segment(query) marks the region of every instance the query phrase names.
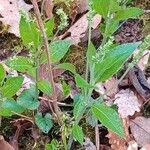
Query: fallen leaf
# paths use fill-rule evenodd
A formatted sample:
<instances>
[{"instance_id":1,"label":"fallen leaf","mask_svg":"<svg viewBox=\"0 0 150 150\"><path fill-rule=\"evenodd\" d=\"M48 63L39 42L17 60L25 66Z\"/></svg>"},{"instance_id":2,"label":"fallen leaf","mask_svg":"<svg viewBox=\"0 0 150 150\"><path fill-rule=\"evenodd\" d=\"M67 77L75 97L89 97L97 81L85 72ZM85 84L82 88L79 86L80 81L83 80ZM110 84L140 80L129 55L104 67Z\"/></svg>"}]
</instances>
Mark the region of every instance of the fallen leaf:
<instances>
[{"instance_id":1,"label":"fallen leaf","mask_svg":"<svg viewBox=\"0 0 150 150\"><path fill-rule=\"evenodd\" d=\"M130 126L131 132L134 137L135 141L137 142L140 147L147 145L145 144L150 144L150 118L138 117L134 118L136 119L130 121Z\"/></svg>"},{"instance_id":2,"label":"fallen leaf","mask_svg":"<svg viewBox=\"0 0 150 150\"><path fill-rule=\"evenodd\" d=\"M32 5L27 4L23 1L25 0L0 0L0 15L3 17L0 17L0 21L2 21L4 25L9 25L9 29L8 32L15 34L17 36L21 35L20 34L19 31L19 27L20 15L19 11L22 10L25 12L28 12L32 7Z\"/></svg>"},{"instance_id":3,"label":"fallen leaf","mask_svg":"<svg viewBox=\"0 0 150 150\"><path fill-rule=\"evenodd\" d=\"M138 150L138 145L135 141L131 141L127 143L129 144L127 145L129 145L127 149L128 150Z\"/></svg>"},{"instance_id":4,"label":"fallen leaf","mask_svg":"<svg viewBox=\"0 0 150 150\"><path fill-rule=\"evenodd\" d=\"M50 18L53 16L53 13L52 13L54 5L52 0L45 0L44 3L44 10L47 17Z\"/></svg>"},{"instance_id":5,"label":"fallen leaf","mask_svg":"<svg viewBox=\"0 0 150 150\"><path fill-rule=\"evenodd\" d=\"M80 14L88 10L88 0L78 0L78 6L77 10L78 14Z\"/></svg>"},{"instance_id":6,"label":"fallen leaf","mask_svg":"<svg viewBox=\"0 0 150 150\"><path fill-rule=\"evenodd\" d=\"M74 45L78 44L80 42L80 38L84 37L88 28L88 22L87 18L88 14L87 13L85 14L73 25L62 35L58 38L63 39L65 39L63 38L71 40ZM95 15L93 18L92 28L94 29L100 24L102 17L99 15ZM69 34L71 36L68 36ZM64 37L66 37L67 35L67 38Z\"/></svg>"},{"instance_id":7,"label":"fallen leaf","mask_svg":"<svg viewBox=\"0 0 150 150\"><path fill-rule=\"evenodd\" d=\"M150 144L147 144L140 149L141 150L150 150Z\"/></svg>"},{"instance_id":8,"label":"fallen leaf","mask_svg":"<svg viewBox=\"0 0 150 150\"><path fill-rule=\"evenodd\" d=\"M135 112L137 112L135 111L140 112L140 108L141 104L138 102L138 98L137 97L134 93L134 92L128 89L124 90L121 90L117 95L116 93L115 98L116 100L114 101L114 105L115 103L118 107L118 111L122 118L126 118L126 117L134 115Z\"/></svg>"},{"instance_id":9,"label":"fallen leaf","mask_svg":"<svg viewBox=\"0 0 150 150\"><path fill-rule=\"evenodd\" d=\"M106 92L108 90L115 85L116 85L117 81L116 78L110 78L112 79L108 80L104 83L104 88L105 86ZM115 86L114 88L107 93L107 96L111 98L114 98L116 94L118 91L118 86Z\"/></svg>"},{"instance_id":10,"label":"fallen leaf","mask_svg":"<svg viewBox=\"0 0 150 150\"><path fill-rule=\"evenodd\" d=\"M150 54L150 51L149 50L145 50L142 57L141 58L137 64L139 68L143 71L144 71L146 66L148 63L149 58ZM139 52L139 50L136 50L134 54L133 53L134 56L138 54Z\"/></svg>"},{"instance_id":11,"label":"fallen leaf","mask_svg":"<svg viewBox=\"0 0 150 150\"><path fill-rule=\"evenodd\" d=\"M96 150L96 147L93 143L89 138L85 138L85 142L83 144L85 148L85 150Z\"/></svg>"},{"instance_id":12,"label":"fallen leaf","mask_svg":"<svg viewBox=\"0 0 150 150\"><path fill-rule=\"evenodd\" d=\"M107 136L109 139L109 144L111 145L111 149L114 150L127 150L127 143L125 139L121 138L116 134L113 132L109 131L109 134Z\"/></svg>"},{"instance_id":13,"label":"fallen leaf","mask_svg":"<svg viewBox=\"0 0 150 150\"><path fill-rule=\"evenodd\" d=\"M137 92L138 92L140 96L142 96L145 100L150 98L150 85L148 83L142 70L140 70L140 69L137 65L135 66L130 70L128 74L129 76L129 78L131 82L135 88Z\"/></svg>"},{"instance_id":14,"label":"fallen leaf","mask_svg":"<svg viewBox=\"0 0 150 150\"><path fill-rule=\"evenodd\" d=\"M9 143L4 140L3 136L0 135L0 149L3 150L15 150Z\"/></svg>"}]
</instances>

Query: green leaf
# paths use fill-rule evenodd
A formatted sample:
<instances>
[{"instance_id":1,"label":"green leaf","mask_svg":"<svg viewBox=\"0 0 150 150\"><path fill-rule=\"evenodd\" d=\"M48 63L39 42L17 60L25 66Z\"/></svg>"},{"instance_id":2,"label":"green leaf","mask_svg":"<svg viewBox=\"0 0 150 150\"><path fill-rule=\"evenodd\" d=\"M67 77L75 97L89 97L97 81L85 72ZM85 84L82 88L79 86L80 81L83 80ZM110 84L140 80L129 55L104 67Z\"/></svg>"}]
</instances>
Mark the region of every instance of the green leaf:
<instances>
[{"instance_id":1,"label":"green leaf","mask_svg":"<svg viewBox=\"0 0 150 150\"><path fill-rule=\"evenodd\" d=\"M38 108L40 104L40 103L37 98L36 91L35 87L31 87L31 88L22 92L17 99L17 103L21 106L25 108L30 110L34 110Z\"/></svg>"},{"instance_id":2,"label":"green leaf","mask_svg":"<svg viewBox=\"0 0 150 150\"><path fill-rule=\"evenodd\" d=\"M67 70L73 73L74 74L76 74L76 69L74 65L70 63L61 63L63 64L58 64L57 67L63 69Z\"/></svg>"},{"instance_id":3,"label":"green leaf","mask_svg":"<svg viewBox=\"0 0 150 150\"><path fill-rule=\"evenodd\" d=\"M6 73L2 64L0 64L0 86L1 86L5 78L6 74Z\"/></svg>"},{"instance_id":4,"label":"green leaf","mask_svg":"<svg viewBox=\"0 0 150 150\"><path fill-rule=\"evenodd\" d=\"M24 78L19 76L20 77L13 77L9 78L1 89L1 92L4 98L5 97L10 98L16 94L21 87L23 82Z\"/></svg>"},{"instance_id":5,"label":"green leaf","mask_svg":"<svg viewBox=\"0 0 150 150\"><path fill-rule=\"evenodd\" d=\"M7 99L3 101L1 105L0 115L5 116L9 116L13 115L13 112L21 114L22 113L26 110L18 104L17 103L15 100L11 99Z\"/></svg>"},{"instance_id":6,"label":"green leaf","mask_svg":"<svg viewBox=\"0 0 150 150\"><path fill-rule=\"evenodd\" d=\"M85 103L83 98L82 100L80 96L79 98L74 104L73 114L75 119L75 120L80 116L81 116L84 111L86 107L85 108L86 104L87 103Z\"/></svg>"},{"instance_id":7,"label":"green leaf","mask_svg":"<svg viewBox=\"0 0 150 150\"><path fill-rule=\"evenodd\" d=\"M49 96L52 94L52 90L51 83L49 81L43 80L41 80L37 82L38 86L38 89Z\"/></svg>"},{"instance_id":8,"label":"green leaf","mask_svg":"<svg viewBox=\"0 0 150 150\"><path fill-rule=\"evenodd\" d=\"M53 139L50 144L47 144L46 146L46 150L58 150L59 144L57 140Z\"/></svg>"},{"instance_id":9,"label":"green leaf","mask_svg":"<svg viewBox=\"0 0 150 150\"><path fill-rule=\"evenodd\" d=\"M114 132L120 136L122 137L126 136L124 134L124 131L122 125L121 119L119 117L118 113L113 109L109 107L103 103L95 103L92 107L92 112L95 117L106 127Z\"/></svg>"},{"instance_id":10,"label":"green leaf","mask_svg":"<svg viewBox=\"0 0 150 150\"><path fill-rule=\"evenodd\" d=\"M115 12L121 9L121 8L117 2L115 1L117 0L93 0L92 3L93 1L93 6L94 10L105 18L107 17L109 11L114 12Z\"/></svg>"},{"instance_id":11,"label":"green leaf","mask_svg":"<svg viewBox=\"0 0 150 150\"><path fill-rule=\"evenodd\" d=\"M36 49L36 47L37 49L40 44L40 39L41 41L40 37L41 39L40 33L36 26L36 25L33 21L29 20L26 20L28 19L24 17L26 16L21 16L19 27L20 31L20 35L24 45L26 46L30 46L33 45L35 50Z\"/></svg>"},{"instance_id":12,"label":"green leaf","mask_svg":"<svg viewBox=\"0 0 150 150\"><path fill-rule=\"evenodd\" d=\"M53 35L54 23L54 18L53 17L51 18L44 24L47 36L47 37L51 37L49 36Z\"/></svg>"},{"instance_id":13,"label":"green leaf","mask_svg":"<svg viewBox=\"0 0 150 150\"><path fill-rule=\"evenodd\" d=\"M65 55L69 49L69 48L71 45L71 41L67 40L57 40L59 41L54 41L50 46L51 58L53 63L59 62Z\"/></svg>"},{"instance_id":14,"label":"green leaf","mask_svg":"<svg viewBox=\"0 0 150 150\"><path fill-rule=\"evenodd\" d=\"M35 116L35 122L38 127L43 131L41 132L48 133L53 126L52 118L50 114L48 113L44 116L42 116L42 114L38 112Z\"/></svg>"},{"instance_id":15,"label":"green leaf","mask_svg":"<svg viewBox=\"0 0 150 150\"><path fill-rule=\"evenodd\" d=\"M79 74L76 74L75 77L76 86L82 88L91 88L92 86L88 83L87 82L87 81L82 78Z\"/></svg>"},{"instance_id":16,"label":"green leaf","mask_svg":"<svg viewBox=\"0 0 150 150\"><path fill-rule=\"evenodd\" d=\"M95 64L95 76L96 82L103 81L107 80L108 79L116 73L117 73L117 71L121 68L124 63L130 56L134 51L139 46L141 42L136 42L138 43L133 43L123 44L116 47L109 51L106 55L103 61L99 63Z\"/></svg>"},{"instance_id":17,"label":"green leaf","mask_svg":"<svg viewBox=\"0 0 150 150\"><path fill-rule=\"evenodd\" d=\"M110 36L117 30L119 25L119 21L117 21L113 19L110 23L108 28L107 31L106 35L109 37Z\"/></svg>"},{"instance_id":18,"label":"green leaf","mask_svg":"<svg viewBox=\"0 0 150 150\"><path fill-rule=\"evenodd\" d=\"M95 11L104 17L106 17L108 13L109 10L110 0L94 0L92 1L93 3L93 7Z\"/></svg>"},{"instance_id":19,"label":"green leaf","mask_svg":"<svg viewBox=\"0 0 150 150\"><path fill-rule=\"evenodd\" d=\"M84 135L82 129L79 125L73 125L72 132L72 134L75 140L76 140L82 145L83 145Z\"/></svg>"},{"instance_id":20,"label":"green leaf","mask_svg":"<svg viewBox=\"0 0 150 150\"><path fill-rule=\"evenodd\" d=\"M91 41L90 44L88 48L87 53L86 55L90 66L92 66L93 62L93 56L97 55L96 54L96 49Z\"/></svg>"},{"instance_id":21,"label":"green leaf","mask_svg":"<svg viewBox=\"0 0 150 150\"><path fill-rule=\"evenodd\" d=\"M130 8L123 9L118 11L116 14L114 18L114 20L119 20L117 21L124 20L131 18L134 18L143 14L144 12L145 11L139 8L134 7L130 7Z\"/></svg>"},{"instance_id":22,"label":"green leaf","mask_svg":"<svg viewBox=\"0 0 150 150\"><path fill-rule=\"evenodd\" d=\"M64 96L68 96L69 95L71 90L70 85L66 84L63 80L62 84L63 92Z\"/></svg>"},{"instance_id":23,"label":"green leaf","mask_svg":"<svg viewBox=\"0 0 150 150\"><path fill-rule=\"evenodd\" d=\"M29 58L21 56L17 56L13 58L6 61L6 64L11 68L20 72L26 73L24 72L26 72L30 69L33 68L33 63Z\"/></svg>"},{"instance_id":24,"label":"green leaf","mask_svg":"<svg viewBox=\"0 0 150 150\"><path fill-rule=\"evenodd\" d=\"M0 116L9 117L13 115L9 109L5 108L0 108Z\"/></svg>"}]
</instances>

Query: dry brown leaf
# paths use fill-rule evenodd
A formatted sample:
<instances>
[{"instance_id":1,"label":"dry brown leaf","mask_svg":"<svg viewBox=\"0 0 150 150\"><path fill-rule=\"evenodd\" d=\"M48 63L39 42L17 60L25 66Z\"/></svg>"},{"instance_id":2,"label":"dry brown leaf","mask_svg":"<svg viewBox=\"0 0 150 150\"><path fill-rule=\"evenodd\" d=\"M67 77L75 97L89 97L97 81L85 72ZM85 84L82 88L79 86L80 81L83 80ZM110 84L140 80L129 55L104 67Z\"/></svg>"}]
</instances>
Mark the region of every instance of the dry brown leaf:
<instances>
[{"instance_id":1,"label":"dry brown leaf","mask_svg":"<svg viewBox=\"0 0 150 150\"><path fill-rule=\"evenodd\" d=\"M143 55L137 64L139 68L143 71L144 71L147 64L148 64L148 60L150 55L150 51L149 50L145 50ZM138 54L139 52L139 50L136 50L134 54L134 56Z\"/></svg>"},{"instance_id":2,"label":"dry brown leaf","mask_svg":"<svg viewBox=\"0 0 150 150\"><path fill-rule=\"evenodd\" d=\"M130 69L129 73L128 73L131 84L132 83L136 90L139 94L145 101L150 98L150 85L148 83L143 71L136 65L131 69Z\"/></svg>"},{"instance_id":3,"label":"dry brown leaf","mask_svg":"<svg viewBox=\"0 0 150 150\"><path fill-rule=\"evenodd\" d=\"M114 101L114 105L115 103L118 107L118 111L122 118L126 118L126 117L134 115L134 114L137 110L138 113L140 111L140 107L141 105L138 101L138 99L136 95L135 96L134 92L128 89L124 90L121 90L117 95L116 93L115 98L116 100Z\"/></svg>"},{"instance_id":4,"label":"dry brown leaf","mask_svg":"<svg viewBox=\"0 0 150 150\"><path fill-rule=\"evenodd\" d=\"M117 82L116 78L110 78L112 79L108 80L104 83L104 88L105 86L106 92L108 90L116 84ZM107 93L107 96L111 98L114 98L116 94L118 91L118 86L115 86L114 88Z\"/></svg>"},{"instance_id":5,"label":"dry brown leaf","mask_svg":"<svg viewBox=\"0 0 150 150\"><path fill-rule=\"evenodd\" d=\"M54 5L52 0L45 0L44 3L44 10L46 14L47 17L50 18L53 16L53 13L52 13Z\"/></svg>"},{"instance_id":6,"label":"dry brown leaf","mask_svg":"<svg viewBox=\"0 0 150 150\"><path fill-rule=\"evenodd\" d=\"M96 150L96 147L93 143L89 138L85 138L85 142L83 144L85 148L85 150Z\"/></svg>"},{"instance_id":7,"label":"dry brown leaf","mask_svg":"<svg viewBox=\"0 0 150 150\"><path fill-rule=\"evenodd\" d=\"M129 144L127 145L129 145L127 149L128 150L138 150L138 145L135 141L131 141L127 143Z\"/></svg>"},{"instance_id":8,"label":"dry brown leaf","mask_svg":"<svg viewBox=\"0 0 150 150\"><path fill-rule=\"evenodd\" d=\"M68 29L68 31L66 31L63 35L58 38L62 39L64 38L69 34L71 35L65 39L70 39L73 43L75 45L79 43L80 42L80 38L84 37L88 28L88 23L87 16L88 14L87 13L81 17L77 22ZM102 17L99 15L95 15L93 18L92 28L94 29L100 24Z\"/></svg>"},{"instance_id":9,"label":"dry brown leaf","mask_svg":"<svg viewBox=\"0 0 150 150\"><path fill-rule=\"evenodd\" d=\"M113 132L109 131L109 134L106 136L109 138L109 142L111 145L112 150L127 150L127 143L125 139L121 138Z\"/></svg>"},{"instance_id":10,"label":"dry brown leaf","mask_svg":"<svg viewBox=\"0 0 150 150\"><path fill-rule=\"evenodd\" d=\"M88 10L88 0L78 0L78 9L77 10L78 14L80 14Z\"/></svg>"},{"instance_id":11,"label":"dry brown leaf","mask_svg":"<svg viewBox=\"0 0 150 150\"><path fill-rule=\"evenodd\" d=\"M140 147L147 145L145 144L150 144L150 118L138 117L134 118L136 119L130 121L130 126L131 132L134 137L135 141L137 142Z\"/></svg>"},{"instance_id":12,"label":"dry brown leaf","mask_svg":"<svg viewBox=\"0 0 150 150\"><path fill-rule=\"evenodd\" d=\"M9 25L9 32L15 34L17 36L21 35L19 33L19 26L20 16L19 11L22 10L26 12L28 12L32 7L32 5L27 4L23 1L25 0L0 0L0 16L3 16L1 17L0 17L0 21L2 21L4 25Z\"/></svg>"},{"instance_id":13,"label":"dry brown leaf","mask_svg":"<svg viewBox=\"0 0 150 150\"><path fill-rule=\"evenodd\" d=\"M3 136L0 135L0 149L3 150L15 150L9 143L4 140Z\"/></svg>"},{"instance_id":14,"label":"dry brown leaf","mask_svg":"<svg viewBox=\"0 0 150 150\"><path fill-rule=\"evenodd\" d=\"M116 134L113 132L109 130L109 132L107 136L109 138L109 142L111 145L112 150L127 150L127 145L129 140L130 140L129 132L128 128L129 130L129 120L128 118L126 119L122 119L123 129L124 127L125 136L126 138L124 139L120 137Z\"/></svg>"},{"instance_id":15,"label":"dry brown leaf","mask_svg":"<svg viewBox=\"0 0 150 150\"><path fill-rule=\"evenodd\" d=\"M147 144L140 149L142 150L150 150L150 144Z\"/></svg>"}]
</instances>

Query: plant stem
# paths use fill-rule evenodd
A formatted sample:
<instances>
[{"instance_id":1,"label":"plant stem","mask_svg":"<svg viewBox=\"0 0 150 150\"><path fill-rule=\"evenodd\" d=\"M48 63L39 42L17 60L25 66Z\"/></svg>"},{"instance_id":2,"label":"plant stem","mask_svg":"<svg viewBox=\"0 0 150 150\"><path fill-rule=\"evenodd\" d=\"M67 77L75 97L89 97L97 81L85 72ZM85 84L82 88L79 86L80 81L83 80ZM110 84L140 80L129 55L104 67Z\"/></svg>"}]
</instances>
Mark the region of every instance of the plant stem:
<instances>
[{"instance_id":1,"label":"plant stem","mask_svg":"<svg viewBox=\"0 0 150 150\"><path fill-rule=\"evenodd\" d=\"M40 13L37 2L36 0L32 0L32 5L33 3L34 10L36 17L39 27L40 30L43 38L43 41L45 49L46 55L47 53L48 67L49 81L51 82L53 91L52 98L53 96L53 104L54 110L57 116L59 123L62 123L61 119L60 112L57 102L57 96L56 92L55 85L53 77L52 68L51 62L50 53L49 49L47 36L44 29L43 21L42 21Z\"/></svg>"},{"instance_id":2,"label":"plant stem","mask_svg":"<svg viewBox=\"0 0 150 150\"><path fill-rule=\"evenodd\" d=\"M96 150L100 150L100 143L99 132L99 128L98 123L95 127L95 140L96 146Z\"/></svg>"},{"instance_id":3,"label":"plant stem","mask_svg":"<svg viewBox=\"0 0 150 150\"><path fill-rule=\"evenodd\" d=\"M34 124L34 123L33 119L29 117L18 113L13 111L11 111L12 113L19 116L24 118Z\"/></svg>"}]
</instances>

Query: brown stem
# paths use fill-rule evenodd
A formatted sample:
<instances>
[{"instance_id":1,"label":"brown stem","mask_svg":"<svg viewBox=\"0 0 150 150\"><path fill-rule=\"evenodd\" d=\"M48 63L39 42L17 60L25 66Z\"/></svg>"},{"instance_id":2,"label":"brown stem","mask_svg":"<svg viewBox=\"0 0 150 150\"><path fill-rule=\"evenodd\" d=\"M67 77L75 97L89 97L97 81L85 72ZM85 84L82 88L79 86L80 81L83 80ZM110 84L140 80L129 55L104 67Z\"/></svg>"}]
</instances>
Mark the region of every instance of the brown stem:
<instances>
[{"instance_id":1,"label":"brown stem","mask_svg":"<svg viewBox=\"0 0 150 150\"><path fill-rule=\"evenodd\" d=\"M99 126L97 124L95 127L95 140L96 146L96 150L100 150L100 145L99 132Z\"/></svg>"},{"instance_id":2,"label":"brown stem","mask_svg":"<svg viewBox=\"0 0 150 150\"><path fill-rule=\"evenodd\" d=\"M57 96L56 92L55 85L52 72L52 67L51 63L52 64L51 62L50 53L49 49L47 36L45 32L43 22L41 18L40 12L38 7L37 0L32 0L32 5L33 3L34 10L36 17L39 27L40 30L42 35L44 45L46 54L47 54L48 65L48 69L49 81L51 82L53 90L53 96L52 94L53 100L53 104L54 110L57 116L59 121L60 121L60 117L59 113L60 114L58 105L57 104Z\"/></svg>"}]
</instances>

